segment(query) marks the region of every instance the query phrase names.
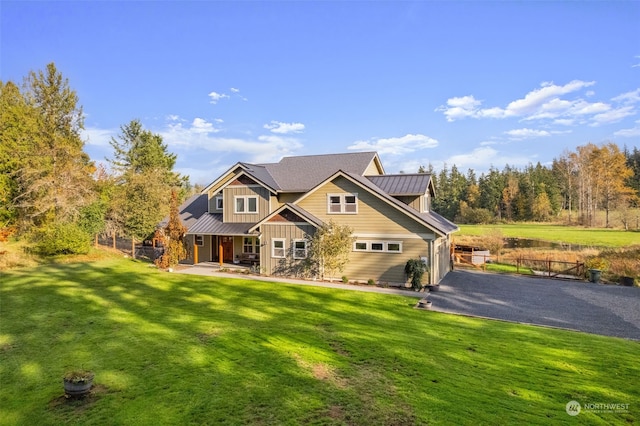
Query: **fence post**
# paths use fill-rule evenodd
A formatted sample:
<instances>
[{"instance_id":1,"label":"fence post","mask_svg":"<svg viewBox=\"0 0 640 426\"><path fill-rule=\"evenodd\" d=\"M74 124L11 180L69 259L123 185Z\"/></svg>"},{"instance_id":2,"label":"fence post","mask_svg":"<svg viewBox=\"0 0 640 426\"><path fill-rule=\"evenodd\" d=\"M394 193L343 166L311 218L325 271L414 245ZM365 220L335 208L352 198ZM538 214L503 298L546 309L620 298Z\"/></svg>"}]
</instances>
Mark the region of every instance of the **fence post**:
<instances>
[{"instance_id":1,"label":"fence post","mask_svg":"<svg viewBox=\"0 0 640 426\"><path fill-rule=\"evenodd\" d=\"M551 259L549 258L547 258L547 264L548 272L548 276L551 277Z\"/></svg>"},{"instance_id":2,"label":"fence post","mask_svg":"<svg viewBox=\"0 0 640 426\"><path fill-rule=\"evenodd\" d=\"M132 237L132 258L135 259L135 239L136 238Z\"/></svg>"},{"instance_id":3,"label":"fence post","mask_svg":"<svg viewBox=\"0 0 640 426\"><path fill-rule=\"evenodd\" d=\"M116 249L116 237L115 233L116 232L112 233L112 248L115 249Z\"/></svg>"}]
</instances>

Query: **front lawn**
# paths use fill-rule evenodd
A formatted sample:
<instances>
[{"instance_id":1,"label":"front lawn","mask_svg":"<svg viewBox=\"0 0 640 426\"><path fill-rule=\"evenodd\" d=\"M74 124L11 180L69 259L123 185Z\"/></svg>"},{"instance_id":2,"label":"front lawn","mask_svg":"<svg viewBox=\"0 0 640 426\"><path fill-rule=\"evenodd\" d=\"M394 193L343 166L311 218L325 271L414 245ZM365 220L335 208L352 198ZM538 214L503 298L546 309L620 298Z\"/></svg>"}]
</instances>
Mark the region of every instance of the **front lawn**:
<instances>
[{"instance_id":1,"label":"front lawn","mask_svg":"<svg viewBox=\"0 0 640 426\"><path fill-rule=\"evenodd\" d=\"M143 263L119 258L87 263L54 264L0 273L0 425L110 424L250 424L261 425L338 424L361 425L468 424L521 424L632 423L640 421L639 342L495 321L469 318L413 309L416 298L282 284L162 273ZM96 372L93 393L83 401L64 400L61 379L67 369L87 368ZM587 404L630 404L622 412L596 412ZM577 419L566 414L566 404L574 399L584 406Z\"/></svg>"}]
</instances>

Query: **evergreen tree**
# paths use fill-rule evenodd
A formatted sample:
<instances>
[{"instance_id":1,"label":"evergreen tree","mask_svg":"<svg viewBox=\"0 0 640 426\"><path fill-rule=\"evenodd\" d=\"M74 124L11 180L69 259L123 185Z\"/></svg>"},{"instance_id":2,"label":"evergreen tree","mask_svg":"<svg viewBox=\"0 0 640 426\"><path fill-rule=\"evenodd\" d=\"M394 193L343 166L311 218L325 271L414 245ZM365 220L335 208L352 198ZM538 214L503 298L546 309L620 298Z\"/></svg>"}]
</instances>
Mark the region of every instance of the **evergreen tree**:
<instances>
[{"instance_id":1,"label":"evergreen tree","mask_svg":"<svg viewBox=\"0 0 640 426\"><path fill-rule=\"evenodd\" d=\"M24 83L24 105L16 94L12 95L14 110L13 117L24 117L25 123L10 125L15 158L15 183L17 187L17 194L13 200L15 208L19 215L23 228L44 227L72 221L77 219L81 209L92 201L93 192L91 175L95 169L87 154L83 151L84 143L80 136L80 132L83 127L83 116L76 92L69 87L69 83L51 62L44 71L30 72Z\"/></svg>"},{"instance_id":2,"label":"evergreen tree","mask_svg":"<svg viewBox=\"0 0 640 426\"><path fill-rule=\"evenodd\" d=\"M168 208L172 189L184 187L187 179L172 170L176 161L175 154L170 153L161 136L144 129L139 120L132 120L129 124L121 126L121 134L110 142L114 150L114 157L108 160L116 172L115 180L117 184L111 202L111 208L108 214L108 222L112 230L119 234L123 234L141 241L152 234L156 226L169 212Z\"/></svg>"}]
</instances>

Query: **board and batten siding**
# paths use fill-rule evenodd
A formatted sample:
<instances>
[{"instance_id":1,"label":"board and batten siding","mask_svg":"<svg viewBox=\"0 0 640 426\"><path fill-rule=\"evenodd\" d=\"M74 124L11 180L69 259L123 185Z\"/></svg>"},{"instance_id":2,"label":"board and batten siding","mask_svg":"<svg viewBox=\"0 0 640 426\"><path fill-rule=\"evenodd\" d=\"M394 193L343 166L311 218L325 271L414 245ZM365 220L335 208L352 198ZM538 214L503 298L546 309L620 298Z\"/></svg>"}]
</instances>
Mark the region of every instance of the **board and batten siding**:
<instances>
[{"instance_id":1,"label":"board and batten siding","mask_svg":"<svg viewBox=\"0 0 640 426\"><path fill-rule=\"evenodd\" d=\"M223 207L224 211L223 216L223 221L230 223L254 223L259 221L265 217L270 213L270 192L264 187L257 185L229 185L223 189L224 196ZM235 213L235 196L258 196L258 213Z\"/></svg>"},{"instance_id":2,"label":"board and batten siding","mask_svg":"<svg viewBox=\"0 0 640 426\"><path fill-rule=\"evenodd\" d=\"M217 209L216 208L215 200L215 196L220 193L220 188L222 187L237 176L238 172L232 172L226 176L219 182L207 192L208 196L209 212L212 213L222 213L222 211Z\"/></svg>"},{"instance_id":3,"label":"board and batten siding","mask_svg":"<svg viewBox=\"0 0 640 426\"><path fill-rule=\"evenodd\" d=\"M268 275L285 275L283 266L292 270L301 263L301 260L293 259L292 250L294 240L303 239L310 241L315 231L315 227L306 223L278 222L267 223L260 225L261 235L261 260L261 269ZM285 239L286 259L272 257L272 239L281 238Z\"/></svg>"}]
</instances>

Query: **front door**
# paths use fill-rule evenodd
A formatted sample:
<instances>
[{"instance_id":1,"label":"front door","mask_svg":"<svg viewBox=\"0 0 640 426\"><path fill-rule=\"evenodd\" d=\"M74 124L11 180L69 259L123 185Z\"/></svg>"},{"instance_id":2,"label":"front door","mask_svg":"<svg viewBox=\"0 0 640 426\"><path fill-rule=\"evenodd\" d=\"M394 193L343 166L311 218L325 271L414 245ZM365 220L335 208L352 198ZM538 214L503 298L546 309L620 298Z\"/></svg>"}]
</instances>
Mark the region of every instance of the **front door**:
<instances>
[{"instance_id":1,"label":"front door","mask_svg":"<svg viewBox=\"0 0 640 426\"><path fill-rule=\"evenodd\" d=\"M233 237L221 236L223 237L220 237L221 246L223 251L223 262L229 263L233 262Z\"/></svg>"}]
</instances>

